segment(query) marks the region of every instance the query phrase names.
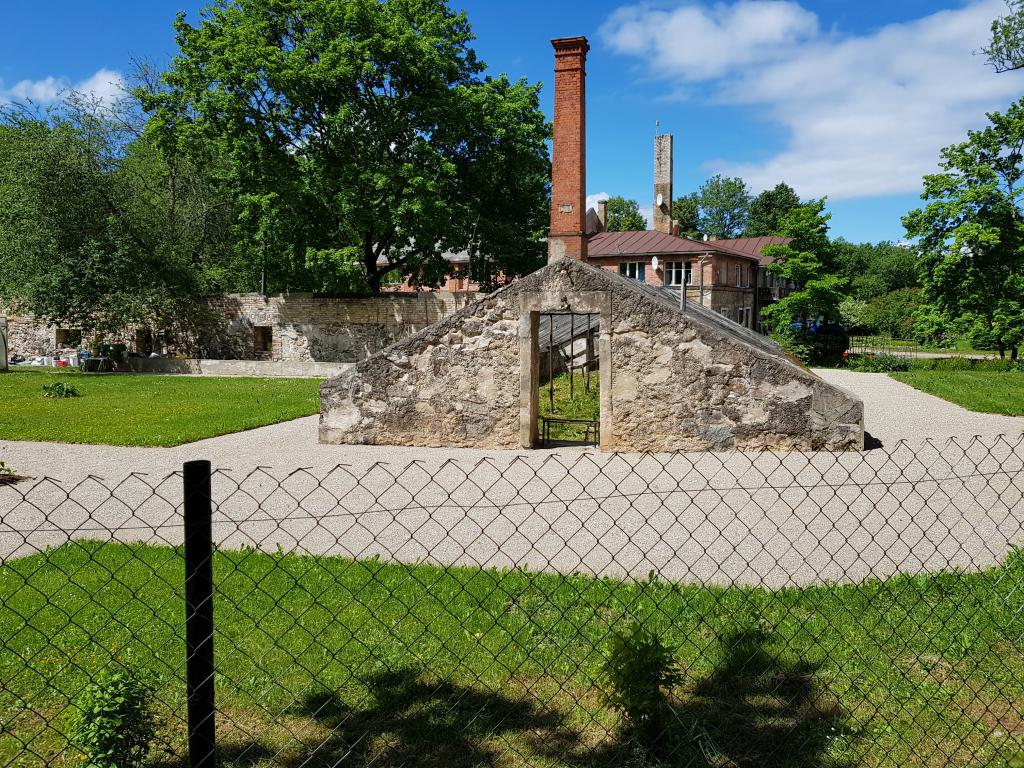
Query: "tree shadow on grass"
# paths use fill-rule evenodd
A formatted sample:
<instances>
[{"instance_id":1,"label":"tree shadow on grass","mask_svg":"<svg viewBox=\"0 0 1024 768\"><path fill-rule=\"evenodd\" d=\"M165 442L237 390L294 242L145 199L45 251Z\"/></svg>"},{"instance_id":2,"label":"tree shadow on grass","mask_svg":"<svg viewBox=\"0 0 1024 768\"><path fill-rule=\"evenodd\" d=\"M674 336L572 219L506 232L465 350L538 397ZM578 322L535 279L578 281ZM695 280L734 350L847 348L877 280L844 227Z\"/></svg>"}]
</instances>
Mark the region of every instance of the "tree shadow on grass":
<instances>
[{"instance_id":1,"label":"tree shadow on grass","mask_svg":"<svg viewBox=\"0 0 1024 768\"><path fill-rule=\"evenodd\" d=\"M685 766L692 768L800 768L837 767L844 763L827 754L831 740L844 737L847 714L815 684L816 667L805 662L790 664L767 651L768 636L760 630L736 633L724 640L725 659L711 675L683 693L671 704L666 728L654 743L645 743L625 729L618 740L606 744L600 749L574 755L567 763L583 768L616 765L647 766Z\"/></svg>"},{"instance_id":2,"label":"tree shadow on grass","mask_svg":"<svg viewBox=\"0 0 1024 768\"><path fill-rule=\"evenodd\" d=\"M345 765L462 767L507 764L531 764L530 753L537 755L545 744L558 744L571 753L576 747L577 736L566 727L561 715L541 709L537 703L441 681L429 681L414 670L402 669L379 674L368 682L370 701L366 708L353 709L332 692L317 693L304 699L297 713L316 719L331 731L328 737L304 753L279 763L289 768ZM522 760L508 759L510 752L523 750Z\"/></svg>"}]
</instances>

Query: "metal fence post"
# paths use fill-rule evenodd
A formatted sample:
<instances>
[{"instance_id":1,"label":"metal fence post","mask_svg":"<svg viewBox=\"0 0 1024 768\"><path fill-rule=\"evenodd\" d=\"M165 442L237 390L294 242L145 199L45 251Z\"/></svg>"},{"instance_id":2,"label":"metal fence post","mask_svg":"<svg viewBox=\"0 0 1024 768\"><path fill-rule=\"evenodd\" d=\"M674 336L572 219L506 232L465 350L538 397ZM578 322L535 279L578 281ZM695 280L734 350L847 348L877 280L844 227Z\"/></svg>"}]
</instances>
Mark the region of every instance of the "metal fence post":
<instances>
[{"instance_id":1,"label":"metal fence post","mask_svg":"<svg viewBox=\"0 0 1024 768\"><path fill-rule=\"evenodd\" d=\"M186 633L186 675L189 761L191 768L215 768L215 702L214 697L212 535L211 462L202 460L184 463L184 528Z\"/></svg>"}]
</instances>

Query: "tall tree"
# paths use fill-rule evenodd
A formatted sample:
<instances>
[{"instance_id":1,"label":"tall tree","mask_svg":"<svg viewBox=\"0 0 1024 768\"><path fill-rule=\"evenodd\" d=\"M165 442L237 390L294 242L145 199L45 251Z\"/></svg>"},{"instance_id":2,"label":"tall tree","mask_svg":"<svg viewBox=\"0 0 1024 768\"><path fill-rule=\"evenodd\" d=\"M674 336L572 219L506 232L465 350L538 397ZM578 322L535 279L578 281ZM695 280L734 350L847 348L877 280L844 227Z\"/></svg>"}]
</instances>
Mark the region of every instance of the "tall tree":
<instances>
[{"instance_id":1,"label":"tall tree","mask_svg":"<svg viewBox=\"0 0 1024 768\"><path fill-rule=\"evenodd\" d=\"M988 46L982 49L989 63L999 73L1024 68L1024 0L1007 0L1008 13L995 19L991 26L991 39Z\"/></svg>"},{"instance_id":2,"label":"tall tree","mask_svg":"<svg viewBox=\"0 0 1024 768\"><path fill-rule=\"evenodd\" d=\"M1011 105L1005 113L988 113L990 125L979 131L969 131L967 141L942 149L941 172L925 177L922 198L928 204L907 214L902 221L910 236L920 238L921 262L925 302L944 316L970 330L975 337L986 336L1002 355L1008 349L1015 358L1019 347L1024 341L1024 219L1021 208L1024 172L1024 99Z\"/></svg>"},{"instance_id":3,"label":"tall tree","mask_svg":"<svg viewBox=\"0 0 1024 768\"><path fill-rule=\"evenodd\" d=\"M812 332L812 326L819 320L828 323L840 319L839 307L844 297L845 279L830 270L834 261L833 246L828 236L828 222L831 215L824 212L825 199L804 203L783 216L779 234L792 239L788 244L768 246L763 251L774 260L767 267L768 271L794 284L795 289L777 302L762 309L762 317L774 327L773 336L792 352L806 362L817 362L828 350L818 348L818 338Z\"/></svg>"},{"instance_id":4,"label":"tall tree","mask_svg":"<svg viewBox=\"0 0 1024 768\"><path fill-rule=\"evenodd\" d=\"M638 202L621 196L611 196L607 202L607 218L605 231L643 231L647 229L647 223L640 212Z\"/></svg>"},{"instance_id":5,"label":"tall tree","mask_svg":"<svg viewBox=\"0 0 1024 768\"><path fill-rule=\"evenodd\" d=\"M886 241L878 243L852 243L838 237L833 243L836 271L849 280L851 297L858 300L869 301L891 292L920 286L917 270L917 249Z\"/></svg>"},{"instance_id":6,"label":"tall tree","mask_svg":"<svg viewBox=\"0 0 1024 768\"><path fill-rule=\"evenodd\" d=\"M729 178L719 175L715 175L703 184L698 193L700 211L699 228L703 234L725 239L738 237L747 225L751 200L750 190L740 177Z\"/></svg>"},{"instance_id":7,"label":"tall tree","mask_svg":"<svg viewBox=\"0 0 1024 768\"><path fill-rule=\"evenodd\" d=\"M763 191L753 198L749 208L749 214L743 234L747 237L778 235L780 231L783 217L790 211L799 206L801 202L794 189L782 181L781 182L772 189Z\"/></svg>"},{"instance_id":8,"label":"tall tree","mask_svg":"<svg viewBox=\"0 0 1024 768\"><path fill-rule=\"evenodd\" d=\"M230 202L212 188L210 169L180 158L168 161L151 143L138 138L142 125L131 105L94 103L75 95L44 114L16 104L0 111L0 297L20 310L55 323L101 330L180 315L188 298L210 288L206 266L215 263L229 251Z\"/></svg>"},{"instance_id":9,"label":"tall tree","mask_svg":"<svg viewBox=\"0 0 1024 768\"><path fill-rule=\"evenodd\" d=\"M679 234L684 237L695 238L700 238L700 206L698 194L694 192L675 199L672 208L673 219L680 224Z\"/></svg>"},{"instance_id":10,"label":"tall tree","mask_svg":"<svg viewBox=\"0 0 1024 768\"><path fill-rule=\"evenodd\" d=\"M142 89L140 96L153 117L152 130L164 142L181 146L215 140L230 160L231 182L245 214L238 224L244 246L277 275L281 258L309 266L330 291L334 274L348 275L351 265L360 264L370 289L377 290L384 275L396 269L427 281L444 272L443 251L467 251L516 258L493 267L510 275L541 262L540 236L548 205L548 126L539 108L539 85L482 77L484 66L470 46L473 36L464 13L453 12L444 0L214 0L194 27L180 14L175 23L179 51L159 88ZM505 202L506 185L513 204Z\"/></svg>"}]
</instances>

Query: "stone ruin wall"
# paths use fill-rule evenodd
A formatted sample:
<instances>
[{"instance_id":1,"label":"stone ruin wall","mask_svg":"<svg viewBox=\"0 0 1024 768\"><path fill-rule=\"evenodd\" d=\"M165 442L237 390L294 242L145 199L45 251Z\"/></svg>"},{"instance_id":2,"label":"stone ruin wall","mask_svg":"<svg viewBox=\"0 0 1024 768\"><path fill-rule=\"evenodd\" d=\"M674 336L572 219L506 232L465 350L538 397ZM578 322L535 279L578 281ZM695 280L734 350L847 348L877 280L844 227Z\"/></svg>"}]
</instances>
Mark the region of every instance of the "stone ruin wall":
<instances>
[{"instance_id":1,"label":"stone ruin wall","mask_svg":"<svg viewBox=\"0 0 1024 768\"><path fill-rule=\"evenodd\" d=\"M199 302L195 316L189 319L190 325L167 329L163 341L167 353L186 357L239 360L263 359L302 362L356 362L452 313L476 297L473 293L431 292L385 294L371 297L333 298L304 294L281 295L265 297L259 294L235 294L210 297ZM29 317L8 317L10 354L19 353L25 356L52 354L56 347L57 328ZM137 351L136 331L145 329L130 328L102 335L106 343L125 343L131 351ZM255 349L256 328L261 326L271 328L272 348L268 354ZM87 344L93 333L85 329L82 344Z\"/></svg>"},{"instance_id":2,"label":"stone ruin wall","mask_svg":"<svg viewBox=\"0 0 1024 768\"><path fill-rule=\"evenodd\" d=\"M519 310L514 298L501 291L373 357L357 365L358 375L343 374L321 386L321 441L333 442L422 446L517 447L519 439Z\"/></svg>"},{"instance_id":3,"label":"stone ruin wall","mask_svg":"<svg viewBox=\"0 0 1024 768\"><path fill-rule=\"evenodd\" d=\"M528 296L549 297L553 306L582 294L609 293L610 373L610 416L602 415L602 447L630 451L757 449L846 450L863 448L863 406L859 399L827 383L779 353L768 353L702 317L686 316L628 284L626 279L583 265L559 261L523 279L326 382L321 388L321 442L514 449L522 447L519 422L521 397L519 347L520 319Z\"/></svg>"}]
</instances>

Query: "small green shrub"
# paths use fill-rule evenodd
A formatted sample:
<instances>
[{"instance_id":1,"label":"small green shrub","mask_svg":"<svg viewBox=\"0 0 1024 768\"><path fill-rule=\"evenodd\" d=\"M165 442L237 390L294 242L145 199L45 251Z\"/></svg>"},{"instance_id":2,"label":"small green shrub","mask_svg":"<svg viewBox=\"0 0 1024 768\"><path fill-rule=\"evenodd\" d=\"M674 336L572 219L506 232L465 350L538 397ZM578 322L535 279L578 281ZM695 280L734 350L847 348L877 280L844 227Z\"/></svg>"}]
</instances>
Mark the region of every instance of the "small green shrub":
<instances>
[{"instance_id":1,"label":"small green shrub","mask_svg":"<svg viewBox=\"0 0 1024 768\"><path fill-rule=\"evenodd\" d=\"M83 751L83 768L138 768L146 759L156 732L156 719L152 709L153 681L125 669L104 675L86 687L78 704L78 712L72 723L71 741Z\"/></svg>"},{"instance_id":2,"label":"small green shrub","mask_svg":"<svg viewBox=\"0 0 1024 768\"><path fill-rule=\"evenodd\" d=\"M0 460L0 478L5 477L10 477L14 475L14 470L4 462L5 461Z\"/></svg>"},{"instance_id":3,"label":"small green shrub","mask_svg":"<svg viewBox=\"0 0 1024 768\"><path fill-rule=\"evenodd\" d=\"M629 726L639 741L656 748L666 737L672 712L665 691L682 682L682 675L674 658L674 650L666 645L662 639L639 624L635 624L623 633L613 631L602 670L607 684L604 694L605 702L625 715Z\"/></svg>"},{"instance_id":4,"label":"small green shrub","mask_svg":"<svg viewBox=\"0 0 1024 768\"><path fill-rule=\"evenodd\" d=\"M912 362L910 358L898 355L886 354L848 354L843 357L849 370L865 372L881 372L910 371L912 367Z\"/></svg>"},{"instance_id":5,"label":"small green shrub","mask_svg":"<svg viewBox=\"0 0 1024 768\"><path fill-rule=\"evenodd\" d=\"M80 395L76 388L68 382L53 382L42 386L44 398L62 398L79 397Z\"/></svg>"}]
</instances>

